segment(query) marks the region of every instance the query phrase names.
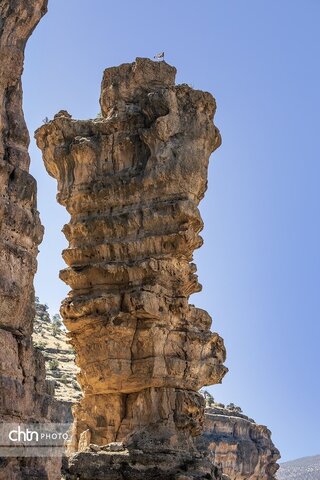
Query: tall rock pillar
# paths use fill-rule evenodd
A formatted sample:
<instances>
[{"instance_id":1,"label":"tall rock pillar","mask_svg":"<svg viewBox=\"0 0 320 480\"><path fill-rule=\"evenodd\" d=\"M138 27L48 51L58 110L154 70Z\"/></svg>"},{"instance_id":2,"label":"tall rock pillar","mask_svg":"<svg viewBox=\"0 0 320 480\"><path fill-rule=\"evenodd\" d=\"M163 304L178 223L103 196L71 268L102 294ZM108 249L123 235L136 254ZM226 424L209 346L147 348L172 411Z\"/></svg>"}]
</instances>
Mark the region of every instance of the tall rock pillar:
<instances>
[{"instance_id":1,"label":"tall rock pillar","mask_svg":"<svg viewBox=\"0 0 320 480\"><path fill-rule=\"evenodd\" d=\"M30 159L28 154L29 136L22 110L22 93L21 78L23 67L25 45L34 28L46 12L47 0L0 0L0 7L0 424L19 424L23 430L23 424L38 423L45 423L49 420L59 422L63 413L57 403L50 394L52 389L45 380L44 360L40 352L33 347L31 338L34 315L34 293L33 280L37 265L36 258L43 234L36 203L36 182L29 172ZM57 480L60 476L61 458L12 458L0 445L0 480L19 480L30 478Z\"/></svg>"},{"instance_id":2,"label":"tall rock pillar","mask_svg":"<svg viewBox=\"0 0 320 480\"><path fill-rule=\"evenodd\" d=\"M71 460L70 478L89 479L154 479L218 478L218 472L198 453L192 438L201 432L204 415L204 402L198 391L200 387L220 382L226 371L224 345L219 335L210 331L211 319L207 312L188 304L189 295L201 290L192 261L193 251L203 243L199 233L203 226L198 206L206 190L209 155L220 145L220 135L213 123L215 100L209 93L194 90L187 85L175 85L176 69L166 63L137 58L136 62L107 69L104 73L100 100L102 116L94 120L76 121L65 111L59 112L54 119L37 130L36 136L48 173L58 180L58 201L66 207L71 216L70 223L63 228L70 245L62 254L68 267L59 275L72 289L62 306L61 312L76 351L76 361L81 370L79 379L85 397L75 409L73 448L77 453Z\"/></svg>"}]
</instances>

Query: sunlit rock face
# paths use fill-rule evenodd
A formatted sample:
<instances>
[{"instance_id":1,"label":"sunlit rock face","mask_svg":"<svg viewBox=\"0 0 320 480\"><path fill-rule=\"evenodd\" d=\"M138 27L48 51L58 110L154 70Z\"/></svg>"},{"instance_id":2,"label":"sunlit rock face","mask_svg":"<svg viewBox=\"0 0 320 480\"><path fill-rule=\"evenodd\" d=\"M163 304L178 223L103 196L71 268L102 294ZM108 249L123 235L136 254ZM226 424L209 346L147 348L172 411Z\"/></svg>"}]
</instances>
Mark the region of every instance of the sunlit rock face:
<instances>
[{"instance_id":1,"label":"sunlit rock face","mask_svg":"<svg viewBox=\"0 0 320 480\"><path fill-rule=\"evenodd\" d=\"M220 144L220 134L212 122L216 107L214 98L208 93L194 90L187 85L175 85L175 68L165 63L138 58L134 63L107 69L104 73L100 100L102 116L94 120L74 121L66 111L59 112L54 119L37 130L36 136L48 173L58 180L58 200L71 214L70 223L63 228L70 245L62 254L68 267L59 274L72 289L62 305L61 312L76 351L76 361L81 370L79 381L85 397L75 409L73 448L78 453L71 461L70 475L74 474L76 478L108 478L108 470L118 471L119 455L103 452L88 453L89 444L101 446L114 442L124 442L126 450L121 461L126 463L131 478L218 478L219 472L198 453L192 438L201 432L204 418L204 400L196 391L204 385L219 383L226 372L224 344L219 335L210 331L211 319L208 313L188 304L189 295L201 289L192 260L193 251L203 243L199 233L203 226L198 207L206 189L209 156ZM94 469L97 462L109 462L102 476Z\"/></svg>"},{"instance_id":2,"label":"sunlit rock face","mask_svg":"<svg viewBox=\"0 0 320 480\"><path fill-rule=\"evenodd\" d=\"M242 414L226 408L212 407L214 408L206 408L204 430L201 436L197 438L197 445L199 449L204 451L208 450L212 462L221 467L224 473L230 477L230 480L275 480L277 471L279 467L277 463L280 457L279 452L272 442L270 430L266 427L258 424L248 417Z\"/></svg>"},{"instance_id":3,"label":"sunlit rock face","mask_svg":"<svg viewBox=\"0 0 320 480\"><path fill-rule=\"evenodd\" d=\"M42 240L43 232L36 206L36 182L29 172L30 157L28 153L29 137L22 110L22 95L21 78L23 67L25 45L34 28L46 11L47 0L1 0L0 5L0 423L16 422L20 424L37 422L56 421L64 416L63 410L49 394L52 390L45 380L44 360L40 352L34 349L31 339L34 314L34 295L33 280L37 265L36 258L39 244ZM7 480L18 480L27 478L60 479L60 459L18 458L2 457L0 461L0 478Z\"/></svg>"}]
</instances>

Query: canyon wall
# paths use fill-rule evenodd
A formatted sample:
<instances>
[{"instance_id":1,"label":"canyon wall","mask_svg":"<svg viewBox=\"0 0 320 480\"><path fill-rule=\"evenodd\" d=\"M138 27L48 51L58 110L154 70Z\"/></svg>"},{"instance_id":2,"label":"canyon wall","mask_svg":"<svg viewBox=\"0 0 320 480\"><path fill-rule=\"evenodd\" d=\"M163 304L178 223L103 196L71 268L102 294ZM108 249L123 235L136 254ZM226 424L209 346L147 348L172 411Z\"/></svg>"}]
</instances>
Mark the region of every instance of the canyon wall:
<instances>
[{"instance_id":1,"label":"canyon wall","mask_svg":"<svg viewBox=\"0 0 320 480\"><path fill-rule=\"evenodd\" d=\"M192 251L201 245L202 221L197 207L206 190L208 157L219 146L220 136L212 121L216 105L210 94L193 90L187 85L174 86L175 70L164 62L156 63L139 58L135 63L105 70L102 84L101 101L102 117L95 120L75 121L64 111L36 133L49 173L58 179L59 190L58 199L71 213L71 223L63 228L70 245L63 255L69 267L60 274L72 289L61 310L76 352L84 398L74 410L75 418L71 457L67 479L170 479L222 478L222 470L233 480L274 480L279 453L271 442L269 430L244 416L215 408L207 409L204 418L204 401L197 391L201 386L220 382L226 370L223 364L225 353L221 338L210 331L211 319L207 313L188 304L189 295L200 289L192 262ZM36 182L29 173L29 137L23 116L21 79L26 41L46 11L47 0L0 0L0 360L0 422L5 423L60 422L67 418L66 407L52 398L52 388L46 380L43 356L33 346L31 338L34 315L34 297L33 280L37 265L36 257L43 234L36 203ZM0 457L0 480L21 480L25 479L60 480L61 458L22 458Z\"/></svg>"},{"instance_id":2,"label":"canyon wall","mask_svg":"<svg viewBox=\"0 0 320 480\"><path fill-rule=\"evenodd\" d=\"M58 201L66 207L71 216L71 222L63 228L70 245L62 254L68 266L59 275L72 289L62 306L61 312L76 353L76 363L81 368L78 378L84 397L74 411L75 418L72 448L75 454L70 461L69 478L86 479L180 479L221 478L221 473L196 448L193 438L201 432L204 419L204 399L198 392L201 386L220 382L226 371L224 345L219 335L210 331L211 319L208 313L189 304L189 296L201 289L192 260L193 251L203 243L199 233L203 226L198 207L206 189L209 156L220 144L220 135L213 123L216 103L209 93L194 90L187 85L175 85L176 69L166 63L137 58L135 63L107 69L104 74L100 101L102 115L94 120L74 121L66 111L59 112L54 119L37 130L36 138L49 174L58 180Z\"/></svg>"},{"instance_id":3,"label":"canyon wall","mask_svg":"<svg viewBox=\"0 0 320 480\"><path fill-rule=\"evenodd\" d=\"M36 203L36 183L33 177L28 173L30 160L28 153L29 137L22 110L22 93L21 78L23 67L25 45L34 28L46 11L47 0L1 0L0 5L0 418L1 424L16 422L20 424L56 421L63 417L63 410L49 393L52 389L45 380L44 360L40 352L33 347L31 338L34 315L34 295L33 280L37 266L36 257L43 234ZM60 459L2 457L0 447L0 480L15 480L34 478L55 480L60 478Z\"/></svg>"},{"instance_id":4,"label":"canyon wall","mask_svg":"<svg viewBox=\"0 0 320 480\"><path fill-rule=\"evenodd\" d=\"M279 451L275 447L271 439L271 431L266 427L258 424L247 416L230 409L215 406L206 409L204 428L202 435L197 438L197 445L200 450L205 451L209 451L210 458L213 463L220 466L225 474L229 476L231 480L275 480L277 471L279 467L277 461L280 457Z\"/></svg>"}]
</instances>

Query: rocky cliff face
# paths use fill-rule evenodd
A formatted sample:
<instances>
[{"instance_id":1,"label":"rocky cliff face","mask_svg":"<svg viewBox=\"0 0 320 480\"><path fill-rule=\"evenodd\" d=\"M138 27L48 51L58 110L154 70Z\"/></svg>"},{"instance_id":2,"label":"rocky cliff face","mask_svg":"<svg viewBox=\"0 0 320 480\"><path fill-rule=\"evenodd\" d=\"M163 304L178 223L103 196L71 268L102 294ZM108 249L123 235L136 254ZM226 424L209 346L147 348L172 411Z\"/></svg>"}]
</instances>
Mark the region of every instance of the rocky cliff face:
<instances>
[{"instance_id":1,"label":"rocky cliff face","mask_svg":"<svg viewBox=\"0 0 320 480\"><path fill-rule=\"evenodd\" d=\"M213 463L221 466L224 473L229 476L231 480L275 480L275 475L279 467L276 462L280 457L279 452L275 447L271 439L271 432L264 426L256 424L253 420L246 416L233 410L216 406L206 409L205 421L203 434L197 438L197 445L200 450L209 451L210 457Z\"/></svg>"},{"instance_id":2,"label":"rocky cliff face","mask_svg":"<svg viewBox=\"0 0 320 480\"><path fill-rule=\"evenodd\" d=\"M200 290L192 258L193 251L203 243L199 233L203 227L198 205L206 190L209 155L220 145L220 135L213 123L216 102L210 94L194 90L186 85L175 86L175 69L164 62L156 63L146 59L137 59L135 63L107 69L102 82L101 103L102 117L96 120L76 121L63 111L36 132L37 143L42 150L47 172L58 180L58 200L71 213L71 222L63 228L70 247L62 254L69 268L61 272L61 277L72 289L60 310L76 351L76 361L81 371L78 379L85 396L75 411L73 447L77 453L71 461L70 478L88 479L109 478L152 478L165 479L218 478L218 471L199 454L192 439L201 432L204 416L204 400L197 391L201 386L220 382L226 371L224 366L225 350L220 336L210 331L211 319L208 313L188 304L189 295ZM126 449L116 455L98 448L111 442L125 442ZM88 453L89 444L95 444L95 453Z\"/></svg>"},{"instance_id":3,"label":"rocky cliff face","mask_svg":"<svg viewBox=\"0 0 320 480\"><path fill-rule=\"evenodd\" d=\"M36 314L34 323L33 342L36 347L40 350L45 359L46 373L46 377L54 386L54 395L56 399L69 405L70 421L72 424L71 405L77 402L82 397L80 387L75 377L79 371L75 364L75 356L74 351L68 340L67 333L61 328L60 321L56 321L54 317L51 319L46 306L36 301Z\"/></svg>"},{"instance_id":4,"label":"rocky cliff face","mask_svg":"<svg viewBox=\"0 0 320 480\"><path fill-rule=\"evenodd\" d=\"M242 413L241 408L237 407L232 403L226 406L214 401L213 397L206 391L200 391L206 402L204 428L203 433L196 438L196 444L201 452L209 452L209 458L215 463L220 465L223 472L228 474L230 480L275 480L274 474L278 468L277 462L279 454L271 439L271 432L265 427L258 424L252 419ZM55 397L71 404L78 400L80 394L76 380L77 371L74 364L73 351L68 342L66 331L60 330L57 336L54 330L55 325L47 314L47 322L41 312L45 306L36 304L36 308L39 312L35 320L35 327L34 340L43 353L47 361L47 378L55 381L56 386L55 391ZM303 465L296 469L293 461L283 465L275 478L287 480L297 472L297 478L316 478L311 475L318 471L316 467L316 462L308 464L306 469ZM52 363L57 367L53 371ZM289 472L286 478L285 473Z\"/></svg>"},{"instance_id":5,"label":"rocky cliff face","mask_svg":"<svg viewBox=\"0 0 320 480\"><path fill-rule=\"evenodd\" d=\"M1 0L0 5L0 417L1 423L31 423L58 419L63 416L55 400L48 394L49 388L45 378L44 361L40 352L33 347L31 337L34 314L34 300L33 279L36 269L36 256L43 232L36 206L36 182L28 172L30 159L28 153L29 137L22 111L22 94L21 79L26 41L39 21L46 11L47 0ZM7 480L19 480L24 478L59 479L59 459L47 460L43 459L0 457L0 478Z\"/></svg>"}]
</instances>

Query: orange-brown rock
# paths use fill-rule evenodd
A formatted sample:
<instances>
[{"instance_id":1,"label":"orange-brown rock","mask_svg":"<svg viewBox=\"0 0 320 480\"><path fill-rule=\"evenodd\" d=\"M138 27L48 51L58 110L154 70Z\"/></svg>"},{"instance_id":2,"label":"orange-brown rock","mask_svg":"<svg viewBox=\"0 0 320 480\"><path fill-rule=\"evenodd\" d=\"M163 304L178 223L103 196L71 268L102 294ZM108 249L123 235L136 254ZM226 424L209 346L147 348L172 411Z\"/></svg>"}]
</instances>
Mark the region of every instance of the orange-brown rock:
<instances>
[{"instance_id":1,"label":"orange-brown rock","mask_svg":"<svg viewBox=\"0 0 320 480\"><path fill-rule=\"evenodd\" d=\"M197 438L197 445L199 449L204 451L208 450L211 459L213 463L220 466L225 474L229 476L231 480L275 480L277 471L280 466L276 463L280 457L279 452L274 445L271 439L271 432L267 427L258 424L244 414L238 412L234 409L216 406L206 408L203 434Z\"/></svg>"},{"instance_id":2,"label":"orange-brown rock","mask_svg":"<svg viewBox=\"0 0 320 480\"><path fill-rule=\"evenodd\" d=\"M66 207L71 216L70 223L63 228L70 246L62 253L68 267L59 275L72 289L60 310L76 351L76 361L81 370L79 380L85 396L75 411L73 447L77 453L71 462L70 475L80 479L114 478L217 478L218 473L197 451L192 438L201 432L204 416L204 400L197 392L201 386L220 382L226 371L224 345L219 335L210 331L211 319L208 313L189 304L188 297L201 289L192 260L193 251L203 243L199 233L203 226L198 207L206 189L209 155L220 145L220 135L213 123L216 103L210 93L194 90L186 85L175 85L175 68L165 63L138 58L135 63L107 69L104 74L100 100L102 117L94 120L76 121L65 111L59 112L54 119L37 130L36 136L48 173L58 180L58 201ZM129 453L122 453L121 462L127 462L126 477L119 474L117 453L99 452L99 447L113 442L124 442ZM97 473L95 464L107 462ZM96 445L94 454L88 451L90 444Z\"/></svg>"},{"instance_id":3,"label":"orange-brown rock","mask_svg":"<svg viewBox=\"0 0 320 480\"><path fill-rule=\"evenodd\" d=\"M29 137L22 110L22 92L21 79L26 41L39 21L46 11L47 0L1 0L0 5L0 418L1 424L15 422L20 424L52 421L58 421L63 409L60 412L56 401L49 394L49 386L45 379L44 360L40 352L33 348L31 337L34 314L34 296L33 279L37 266L36 257L43 233L36 205L36 182L29 172L30 157L28 153ZM27 478L34 478L56 480L60 478L60 459L3 457L0 447L0 480L19 480Z\"/></svg>"}]
</instances>

